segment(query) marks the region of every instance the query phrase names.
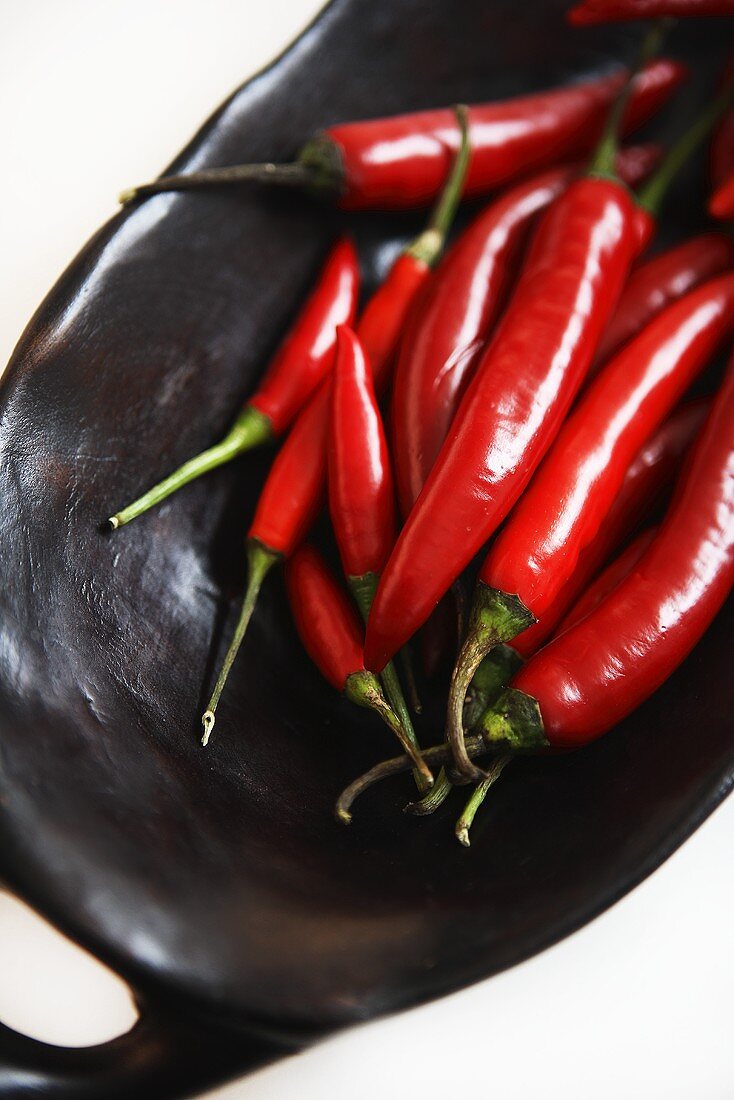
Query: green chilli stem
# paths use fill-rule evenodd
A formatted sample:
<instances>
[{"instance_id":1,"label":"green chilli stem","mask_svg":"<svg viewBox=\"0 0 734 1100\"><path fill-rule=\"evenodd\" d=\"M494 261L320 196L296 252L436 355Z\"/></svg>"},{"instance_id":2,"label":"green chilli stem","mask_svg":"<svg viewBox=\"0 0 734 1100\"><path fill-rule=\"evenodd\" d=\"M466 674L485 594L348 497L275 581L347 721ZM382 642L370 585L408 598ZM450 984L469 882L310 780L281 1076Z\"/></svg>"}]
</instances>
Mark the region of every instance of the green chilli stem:
<instances>
[{"instance_id":1,"label":"green chilli stem","mask_svg":"<svg viewBox=\"0 0 734 1100\"><path fill-rule=\"evenodd\" d=\"M347 679L344 690L347 697L358 705L375 711L395 735L402 746L407 758L422 777L427 788L433 785L433 776L419 749L408 737L397 715L385 697L377 677L366 669L361 669L351 674Z\"/></svg>"},{"instance_id":2,"label":"green chilli stem","mask_svg":"<svg viewBox=\"0 0 734 1100\"><path fill-rule=\"evenodd\" d=\"M520 753L536 752L548 747L549 743L545 733L540 707L537 699L515 688L508 687L492 706L486 710L477 726L477 731L489 747L505 752Z\"/></svg>"},{"instance_id":3,"label":"green chilli stem","mask_svg":"<svg viewBox=\"0 0 734 1100\"><path fill-rule=\"evenodd\" d=\"M500 644L483 658L471 681L464 706L463 720L465 729L472 732L484 713L500 696L512 678L524 663L517 651L509 645Z\"/></svg>"},{"instance_id":4,"label":"green chilli stem","mask_svg":"<svg viewBox=\"0 0 734 1100\"><path fill-rule=\"evenodd\" d=\"M523 660L511 646L499 645L492 650L482 661L471 682L464 706L463 717L464 728L471 732L481 720L484 714L502 694L510 680L523 664ZM419 816L431 814L439 808L448 796L453 786L442 767L433 787L422 800L408 804L403 810Z\"/></svg>"},{"instance_id":5,"label":"green chilli stem","mask_svg":"<svg viewBox=\"0 0 734 1100\"><path fill-rule=\"evenodd\" d=\"M507 764L513 758L508 754L495 759L487 769L486 778L478 783L467 802L455 826L455 834L460 843L465 847L470 847L469 831L477 812L483 803L489 790L499 777Z\"/></svg>"},{"instance_id":6,"label":"green chilli stem","mask_svg":"<svg viewBox=\"0 0 734 1100\"><path fill-rule=\"evenodd\" d=\"M419 816L427 816L437 811L451 792L453 786L446 774L445 768L442 766L432 788L418 801L408 803L404 808L404 812Z\"/></svg>"},{"instance_id":7,"label":"green chilli stem","mask_svg":"<svg viewBox=\"0 0 734 1100\"><path fill-rule=\"evenodd\" d=\"M250 164L208 169L186 174L175 174L162 177L157 180L123 190L119 195L118 202L124 205L137 199L164 192L191 190L216 186L247 183L277 184L283 186L304 188L308 189L314 182L314 173L306 163L297 161L290 164L276 164L272 163Z\"/></svg>"},{"instance_id":8,"label":"green chilli stem","mask_svg":"<svg viewBox=\"0 0 734 1100\"><path fill-rule=\"evenodd\" d=\"M408 742L419 753L420 748L394 663L390 661L379 676L386 696L402 727ZM348 581L355 600L366 624L380 578L374 573L368 573L361 576L349 576ZM422 769L416 769L414 775L417 786L421 794L425 794L433 786L433 778L429 771L428 777Z\"/></svg>"},{"instance_id":9,"label":"green chilli stem","mask_svg":"<svg viewBox=\"0 0 734 1100\"><path fill-rule=\"evenodd\" d=\"M436 263L443 251L448 233L454 220L460 202L471 157L468 108L464 105L456 105L455 112L460 132L460 143L449 174L443 189L431 213L427 226L403 252L431 266Z\"/></svg>"},{"instance_id":10,"label":"green chilli stem","mask_svg":"<svg viewBox=\"0 0 734 1100\"><path fill-rule=\"evenodd\" d=\"M632 94L634 78L659 52L665 37L674 20L661 19L652 26L644 38L637 60L611 109L600 141L593 156L588 172L592 175L617 180L616 163L622 122Z\"/></svg>"},{"instance_id":11,"label":"green chilli stem","mask_svg":"<svg viewBox=\"0 0 734 1100\"><path fill-rule=\"evenodd\" d=\"M537 621L518 596L498 591L479 581L476 590L469 621L468 632L452 675L449 696L447 719L447 739L452 748L457 771L468 780L481 780L484 774L471 764L464 748L463 714L466 696L471 682L483 658L497 645L508 642Z\"/></svg>"},{"instance_id":12,"label":"green chilli stem","mask_svg":"<svg viewBox=\"0 0 734 1100\"><path fill-rule=\"evenodd\" d=\"M230 461L243 453L267 442L273 437L269 419L252 406L248 405L242 410L229 433L217 444L189 460L139 498L108 519L109 526L114 530L125 525L168 497L185 485L206 473Z\"/></svg>"},{"instance_id":13,"label":"green chilli stem","mask_svg":"<svg viewBox=\"0 0 734 1100\"><path fill-rule=\"evenodd\" d=\"M420 751L420 746L411 719L409 709L406 703L401 684L394 664L391 660L384 668L380 676L385 692L411 744L416 750ZM432 774L429 782L421 770L416 770L414 777L419 793L424 795L432 788L433 782Z\"/></svg>"},{"instance_id":14,"label":"green chilli stem","mask_svg":"<svg viewBox=\"0 0 734 1100\"><path fill-rule=\"evenodd\" d=\"M369 572L359 576L349 576L347 579L354 598L364 622L367 622L376 591L379 581L379 576L375 573Z\"/></svg>"},{"instance_id":15,"label":"green chilli stem","mask_svg":"<svg viewBox=\"0 0 734 1100\"><path fill-rule=\"evenodd\" d=\"M658 214L664 199L676 175L680 169L706 138L720 118L734 102L734 81L733 79L701 114L691 128L682 135L671 147L656 172L638 194L637 199L639 205L654 216Z\"/></svg>"},{"instance_id":16,"label":"green chilli stem","mask_svg":"<svg viewBox=\"0 0 734 1100\"><path fill-rule=\"evenodd\" d=\"M148 183L127 189L120 193L119 202L123 204L158 193L252 183L301 188L314 197L338 197L345 191L346 183L343 163L339 148L326 133L316 134L301 150L295 162L283 164L272 163L246 164L207 169L185 174L168 175Z\"/></svg>"},{"instance_id":17,"label":"green chilli stem","mask_svg":"<svg viewBox=\"0 0 734 1100\"><path fill-rule=\"evenodd\" d=\"M378 764L351 783L340 795L335 806L335 816L342 824L350 824L352 819L351 808L356 798L370 787L383 779L410 770L414 765L409 757L402 755ZM421 757L425 764L444 763L451 759L451 750L448 745L442 744L422 751ZM466 739L467 753L471 756L479 756L490 751L480 735Z\"/></svg>"},{"instance_id":18,"label":"green chilli stem","mask_svg":"<svg viewBox=\"0 0 734 1100\"><path fill-rule=\"evenodd\" d=\"M254 539L250 539L247 544L248 580L239 618L234 634L206 710L202 716L202 724L203 728L202 745L207 746L216 718L216 709L230 672L248 628L263 581L274 564L280 559L281 555Z\"/></svg>"}]
</instances>

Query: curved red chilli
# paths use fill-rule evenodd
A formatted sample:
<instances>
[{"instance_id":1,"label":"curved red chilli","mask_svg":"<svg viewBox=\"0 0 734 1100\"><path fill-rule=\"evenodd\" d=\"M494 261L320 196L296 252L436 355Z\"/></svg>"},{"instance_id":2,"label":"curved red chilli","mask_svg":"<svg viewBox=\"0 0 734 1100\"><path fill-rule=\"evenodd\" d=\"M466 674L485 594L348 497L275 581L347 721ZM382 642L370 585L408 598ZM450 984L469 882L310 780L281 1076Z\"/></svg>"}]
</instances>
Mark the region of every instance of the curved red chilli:
<instances>
[{"instance_id":1,"label":"curved red chilli","mask_svg":"<svg viewBox=\"0 0 734 1100\"><path fill-rule=\"evenodd\" d=\"M626 80L626 72L622 71L565 87L495 103L473 105L469 112L472 156L464 192L468 196L484 194L523 175L591 151L599 137L610 105ZM430 202L440 191L459 143L458 123L451 107L397 116L335 125L322 134L334 146L344 175L340 206L345 209L406 208ZM687 75L685 67L674 61L659 58L634 79L634 88L625 120L625 133L639 126L660 108Z\"/></svg>"},{"instance_id":2,"label":"curved red chilli","mask_svg":"<svg viewBox=\"0 0 734 1100\"><path fill-rule=\"evenodd\" d=\"M618 304L601 341L588 377L593 377L601 367L668 305L701 283L734 266L734 243L722 233L711 232L692 238L664 251L634 268L625 287Z\"/></svg>"},{"instance_id":3,"label":"curved red chilli","mask_svg":"<svg viewBox=\"0 0 734 1100\"><path fill-rule=\"evenodd\" d=\"M379 574L388 558L395 540L395 507L392 475L386 440L373 386L370 367L360 340L351 329L342 325L337 334L337 357L332 384L332 403L328 466L329 503L332 523L344 571L348 577L361 577L368 573Z\"/></svg>"},{"instance_id":4,"label":"curved red chilli","mask_svg":"<svg viewBox=\"0 0 734 1100\"><path fill-rule=\"evenodd\" d=\"M704 633L731 590L734 579L734 368L732 364L658 535L631 573L589 616L545 647L514 677L513 686L538 700L546 738L552 747L570 748L586 744L607 731L648 698L676 669Z\"/></svg>"},{"instance_id":5,"label":"curved red chilli","mask_svg":"<svg viewBox=\"0 0 734 1100\"><path fill-rule=\"evenodd\" d=\"M518 595L539 621L575 570L580 553L596 536L621 486L629 465L649 434L658 426L734 329L734 274L722 276L694 290L661 313L601 371L563 428L525 495L487 555L478 577L491 588Z\"/></svg>"},{"instance_id":6,"label":"curved red chilli","mask_svg":"<svg viewBox=\"0 0 734 1100\"><path fill-rule=\"evenodd\" d=\"M333 365L338 325L352 323L356 314L359 280L358 261L353 242L343 237L332 249L316 286L270 364L258 389L248 402L269 419L274 434L279 435L289 426L297 413Z\"/></svg>"},{"instance_id":7,"label":"curved red chilli","mask_svg":"<svg viewBox=\"0 0 734 1100\"><path fill-rule=\"evenodd\" d=\"M365 652L368 667L378 671L425 621L437 602L511 509L556 434L577 391L639 248L639 209L627 190L608 180L587 178L574 182L551 207L542 220L507 311L487 349L423 491L406 522L380 582L368 624Z\"/></svg>"},{"instance_id":8,"label":"curved red chilli","mask_svg":"<svg viewBox=\"0 0 734 1100\"><path fill-rule=\"evenodd\" d=\"M305 545L297 550L286 564L285 577L289 601L297 629L306 650L325 678L339 691L343 691L348 677L363 668L362 649L362 627L353 606L332 575L323 559L313 547Z\"/></svg>"},{"instance_id":9,"label":"curved red chilli","mask_svg":"<svg viewBox=\"0 0 734 1100\"><path fill-rule=\"evenodd\" d=\"M533 655L556 631L564 616L622 543L648 515L678 471L682 461L698 433L710 407L708 400L698 400L683 405L665 422L642 448L628 470L621 488L596 537L580 554L575 570L540 620L512 640L512 646L525 660Z\"/></svg>"},{"instance_id":10,"label":"curved red chilli","mask_svg":"<svg viewBox=\"0 0 734 1100\"><path fill-rule=\"evenodd\" d=\"M485 346L486 339L503 306L516 273L516 267L538 214L547 207L582 170L578 164L554 168L517 185L489 205L468 227L451 248L426 287L411 317L400 347L393 385L391 423L396 481L402 515L406 516L420 493L447 434L457 408ZM632 187L646 177L659 159L659 146L626 147L619 152L616 166L621 178Z\"/></svg>"},{"instance_id":11,"label":"curved red chilli","mask_svg":"<svg viewBox=\"0 0 734 1100\"><path fill-rule=\"evenodd\" d=\"M567 17L570 23L577 26L582 26L602 23L670 17L674 18L704 16L716 16L734 14L734 0L583 0L579 4L570 10Z\"/></svg>"},{"instance_id":12,"label":"curved red chilli","mask_svg":"<svg viewBox=\"0 0 734 1100\"><path fill-rule=\"evenodd\" d=\"M395 370L391 410L394 465L402 514L406 517L424 485L454 417L457 408L516 275L516 267L537 216L583 169L580 165L568 165L546 171L508 190L484 210L457 240L426 287L410 317ZM421 649L425 674L430 678L457 643L457 614L455 601L449 594L441 600L421 631ZM631 187L645 179L659 160L660 146L642 145L620 149L616 165L620 177Z\"/></svg>"},{"instance_id":13,"label":"curved red chilli","mask_svg":"<svg viewBox=\"0 0 734 1100\"><path fill-rule=\"evenodd\" d=\"M568 614L561 622L555 634L559 635L582 620L606 599L629 574L652 542L657 533L657 527L650 527L642 532L615 558L607 566L598 576L573 606Z\"/></svg>"}]
</instances>

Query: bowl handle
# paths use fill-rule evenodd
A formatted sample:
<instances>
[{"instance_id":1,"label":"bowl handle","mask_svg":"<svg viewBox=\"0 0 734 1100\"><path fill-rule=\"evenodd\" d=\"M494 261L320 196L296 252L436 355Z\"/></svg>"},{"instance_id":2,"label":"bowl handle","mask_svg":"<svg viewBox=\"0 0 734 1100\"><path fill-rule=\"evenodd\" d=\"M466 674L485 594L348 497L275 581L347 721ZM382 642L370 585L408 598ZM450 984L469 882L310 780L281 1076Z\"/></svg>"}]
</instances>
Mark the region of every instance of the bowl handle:
<instances>
[{"instance_id":1,"label":"bowl handle","mask_svg":"<svg viewBox=\"0 0 734 1100\"><path fill-rule=\"evenodd\" d=\"M0 1099L5 1100L42 1100L46 1097L62 1100L127 1100L154 1097L159 1100L189 1096L255 1069L292 1051L268 1040L212 1030L209 1025L177 1022L141 1008L141 1017L129 1032L103 1044L81 1048L58 1047L34 1040L0 1024Z\"/></svg>"}]
</instances>

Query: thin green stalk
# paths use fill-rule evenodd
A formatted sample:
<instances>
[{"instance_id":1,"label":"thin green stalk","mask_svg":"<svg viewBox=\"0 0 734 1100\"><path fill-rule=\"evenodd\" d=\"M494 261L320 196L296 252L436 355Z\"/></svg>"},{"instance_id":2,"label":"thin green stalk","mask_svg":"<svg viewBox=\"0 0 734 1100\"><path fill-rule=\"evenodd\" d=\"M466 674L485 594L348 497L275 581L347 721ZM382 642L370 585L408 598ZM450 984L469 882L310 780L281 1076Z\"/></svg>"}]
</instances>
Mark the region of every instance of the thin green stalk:
<instances>
[{"instance_id":1,"label":"thin green stalk","mask_svg":"<svg viewBox=\"0 0 734 1100\"><path fill-rule=\"evenodd\" d=\"M312 171L307 164L300 162L282 165L270 163L231 166L200 170L194 173L170 175L151 182L124 189L119 195L118 202L123 205L143 197L164 192L177 191L250 182L269 184L273 183L293 187L308 187L312 182Z\"/></svg>"},{"instance_id":2,"label":"thin green stalk","mask_svg":"<svg viewBox=\"0 0 734 1100\"><path fill-rule=\"evenodd\" d=\"M455 826L455 835L462 845L466 847L470 847L469 831L474 820L476 814L484 801L489 790L499 777L505 767L513 757L508 754L497 758L488 768L486 778L478 783L467 802L462 813Z\"/></svg>"},{"instance_id":3,"label":"thin green stalk","mask_svg":"<svg viewBox=\"0 0 734 1100\"><path fill-rule=\"evenodd\" d=\"M522 665L522 659L512 647L499 644L482 661L472 680L464 707L463 721L465 729L471 733L487 710L500 696L514 675ZM403 810L419 816L431 814L439 808L451 792L453 786L442 767L432 788L422 800L408 804Z\"/></svg>"},{"instance_id":4,"label":"thin green stalk","mask_svg":"<svg viewBox=\"0 0 734 1100\"><path fill-rule=\"evenodd\" d=\"M664 38L673 22L668 19L661 19L652 26L645 36L637 61L611 109L600 141L594 154L589 170L591 175L617 179L616 164L622 122L632 94L634 77L659 53Z\"/></svg>"},{"instance_id":5,"label":"thin green stalk","mask_svg":"<svg viewBox=\"0 0 734 1100\"><path fill-rule=\"evenodd\" d=\"M270 569L281 556L254 539L249 539L247 547L248 569L248 579L239 619L231 642L206 710L202 716L202 724L203 728L202 745L207 746L216 718L216 709L231 669L246 633L262 584Z\"/></svg>"},{"instance_id":6,"label":"thin green stalk","mask_svg":"<svg viewBox=\"0 0 734 1100\"><path fill-rule=\"evenodd\" d=\"M351 783L338 798L335 808L335 816L342 824L350 824L352 819L351 808L356 798L370 787L383 779L411 769L413 765L409 757L404 754L378 764ZM426 764L448 762L451 758L451 748L446 743L421 751L421 757ZM482 736L476 736L466 739L466 751L471 758L484 754L489 751Z\"/></svg>"},{"instance_id":7,"label":"thin green stalk","mask_svg":"<svg viewBox=\"0 0 734 1100\"><path fill-rule=\"evenodd\" d=\"M679 170L702 143L721 117L734 102L734 80L732 80L702 113L691 128L678 139L669 150L656 172L638 194L637 200L640 206L655 216L659 213L662 202Z\"/></svg>"},{"instance_id":8,"label":"thin green stalk","mask_svg":"<svg viewBox=\"0 0 734 1100\"><path fill-rule=\"evenodd\" d=\"M229 433L217 444L189 460L171 474L129 505L109 518L108 523L112 530L122 527L171 495L186 484L206 473L230 461L239 455L268 441L273 437L269 419L252 406L248 406L243 409Z\"/></svg>"},{"instance_id":9,"label":"thin green stalk","mask_svg":"<svg viewBox=\"0 0 734 1100\"><path fill-rule=\"evenodd\" d=\"M427 816L439 809L450 793L453 787L446 774L445 768L441 767L433 786L423 798L418 801L408 803L404 808L404 812L419 816Z\"/></svg>"},{"instance_id":10,"label":"thin green stalk","mask_svg":"<svg viewBox=\"0 0 734 1100\"><path fill-rule=\"evenodd\" d=\"M420 260L432 267L443 251L448 233L453 222L460 203L471 154L469 135L469 125L468 108L464 105L456 105L455 110L460 132L460 143L445 185L432 211L426 229L404 250L406 254Z\"/></svg>"},{"instance_id":11,"label":"thin green stalk","mask_svg":"<svg viewBox=\"0 0 734 1100\"><path fill-rule=\"evenodd\" d=\"M415 769L422 777L427 788L433 785L433 776L420 751L408 737L397 715L385 696L379 680L376 675L363 668L349 675L344 686L345 695L356 704L370 709L377 713L389 728L396 736L406 755L412 762Z\"/></svg>"},{"instance_id":12,"label":"thin green stalk","mask_svg":"<svg viewBox=\"0 0 734 1100\"><path fill-rule=\"evenodd\" d=\"M420 746L412 722L410 714L394 664L390 662L380 674L380 679L389 702L396 714L410 744L419 752ZM361 576L348 578L349 584L365 623L367 622L379 579L375 573L368 573ZM416 769L414 773L415 781L419 791L422 795L429 791L432 785L421 772Z\"/></svg>"},{"instance_id":13,"label":"thin green stalk","mask_svg":"<svg viewBox=\"0 0 734 1100\"><path fill-rule=\"evenodd\" d=\"M476 588L466 637L452 674L447 711L446 738L453 749L456 769L465 779L478 781L483 778L481 771L472 765L464 750L464 706L470 685L482 661L494 647L510 641L537 620L517 596L499 591L479 581Z\"/></svg>"}]
</instances>

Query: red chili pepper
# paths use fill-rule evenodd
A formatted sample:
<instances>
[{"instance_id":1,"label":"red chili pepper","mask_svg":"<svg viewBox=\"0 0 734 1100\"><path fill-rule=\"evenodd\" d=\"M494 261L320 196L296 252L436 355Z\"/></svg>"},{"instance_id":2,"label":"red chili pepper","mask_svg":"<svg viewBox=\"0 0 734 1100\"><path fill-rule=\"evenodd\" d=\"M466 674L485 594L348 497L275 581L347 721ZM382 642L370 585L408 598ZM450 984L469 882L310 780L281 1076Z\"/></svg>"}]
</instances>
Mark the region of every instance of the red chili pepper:
<instances>
[{"instance_id":1,"label":"red chili pepper","mask_svg":"<svg viewBox=\"0 0 734 1100\"><path fill-rule=\"evenodd\" d=\"M625 475L637 452L734 329L734 274L721 276L688 294L661 313L602 370L562 429L554 445L514 513L494 543L480 571L469 633L456 665L449 702L448 735L458 767L469 775L474 771L463 748L462 709L468 684L483 656L498 642L508 642L523 629L522 613L541 621L575 573L581 551L593 541L624 481ZM515 616L522 625L515 630Z\"/></svg>"},{"instance_id":2,"label":"red chili pepper","mask_svg":"<svg viewBox=\"0 0 734 1100\"><path fill-rule=\"evenodd\" d=\"M342 238L331 250L316 286L272 360L258 389L241 411L229 433L216 445L190 460L134 502L110 518L109 523L113 530L129 522L192 480L283 433L333 365L337 325L353 322L356 312L359 284L358 262L354 246L348 238Z\"/></svg>"},{"instance_id":3,"label":"red chili pepper","mask_svg":"<svg viewBox=\"0 0 734 1100\"><path fill-rule=\"evenodd\" d=\"M525 750L539 747L572 748L587 744L614 726L652 694L672 674L703 635L734 584L734 366L733 362L657 537L627 579L585 619L546 646L514 678L512 686L483 723L485 738L491 743Z\"/></svg>"},{"instance_id":4,"label":"red chili pepper","mask_svg":"<svg viewBox=\"0 0 734 1100\"><path fill-rule=\"evenodd\" d=\"M594 539L581 551L574 573L562 587L542 618L513 639L512 646L523 659L528 659L556 632L563 618L623 542L645 518L676 475L683 459L698 433L710 407L708 400L698 400L686 404L673 413L642 448L628 470L621 488L608 514Z\"/></svg>"},{"instance_id":5,"label":"red chili pepper","mask_svg":"<svg viewBox=\"0 0 734 1100\"><path fill-rule=\"evenodd\" d=\"M248 581L237 626L207 709L202 718L204 729L203 743L207 744L215 719L215 712L230 670L243 640L264 578L278 560L289 557L306 536L320 508L326 481L328 431L331 406L331 377L326 377L300 414L274 461L260 494L247 541ZM459 201L469 157L468 132L464 110L457 107L462 143L443 193L425 230L405 249L372 299L365 313L366 336L376 357L373 364L374 380L378 389L388 381L401 321L410 309L421 282L427 278L442 249Z\"/></svg>"},{"instance_id":6,"label":"red chili pepper","mask_svg":"<svg viewBox=\"0 0 734 1100\"><path fill-rule=\"evenodd\" d=\"M356 300L358 292L358 262L354 246L350 240L342 239L332 252L321 281L310 297L293 331L287 336L265 374L257 392L248 402L268 420L274 435L279 436L288 428L308 398L332 369L335 356L336 331L340 325L353 323L356 313Z\"/></svg>"},{"instance_id":7,"label":"red chili pepper","mask_svg":"<svg viewBox=\"0 0 734 1100\"><path fill-rule=\"evenodd\" d=\"M709 211L712 216L720 220L731 220L734 216L734 171L714 193L709 202Z\"/></svg>"},{"instance_id":8,"label":"red chili pepper","mask_svg":"<svg viewBox=\"0 0 734 1100\"><path fill-rule=\"evenodd\" d=\"M370 367L360 340L351 329L341 326L337 338L337 359L332 386L332 408L329 459L329 498L331 518L344 571L349 579L380 574L392 549L396 533L396 521L393 480L386 440L372 382Z\"/></svg>"},{"instance_id":9,"label":"red chili pepper","mask_svg":"<svg viewBox=\"0 0 734 1100\"><path fill-rule=\"evenodd\" d=\"M350 328L341 327L337 339L337 359L332 383L328 473L330 515L344 571L363 618L367 619L380 573L393 547L396 533L396 516L393 480L388 450L369 365L360 339ZM381 675L385 692L411 744L419 747L395 668L390 663ZM423 781L418 777L420 790L426 790Z\"/></svg>"},{"instance_id":10,"label":"red chili pepper","mask_svg":"<svg viewBox=\"0 0 734 1100\"><path fill-rule=\"evenodd\" d=\"M639 534L599 575L587 589L560 624L556 635L561 634L581 621L605 600L632 571L657 534L657 527L650 527Z\"/></svg>"},{"instance_id":11,"label":"red chili pepper","mask_svg":"<svg viewBox=\"0 0 734 1100\"><path fill-rule=\"evenodd\" d=\"M330 573L323 559L311 545L305 544L291 557L284 572L289 599L298 632L309 655L327 681L338 691L345 691L350 677L363 671L361 626L349 601Z\"/></svg>"},{"instance_id":12,"label":"red chili pepper","mask_svg":"<svg viewBox=\"0 0 734 1100\"><path fill-rule=\"evenodd\" d=\"M443 443L464 391L480 358L491 329L501 311L516 271L516 266L538 214L564 191L581 170L577 164L552 169L516 186L489 205L464 232L448 252L411 315L400 348L393 386L391 417L395 470L402 515L407 516L421 491ZM646 177L658 159L658 146L643 146L622 150L616 162L620 177L632 186Z\"/></svg>"},{"instance_id":13,"label":"red chili pepper","mask_svg":"<svg viewBox=\"0 0 734 1100\"><path fill-rule=\"evenodd\" d=\"M401 209L428 204L442 189L452 155L460 144L459 128L449 107L386 118L338 124L322 131L302 149L295 163L284 165L244 165L164 178L122 193L121 202L161 191L252 181L282 183L334 198L342 209ZM525 174L590 151L600 135L609 107L626 81L625 70L564 87L500 102L472 106L469 110L472 161L467 180L467 195L482 195ZM647 121L669 98L688 73L680 63L663 59L651 62L634 80L633 94L623 123L625 134Z\"/></svg>"},{"instance_id":14,"label":"red chili pepper","mask_svg":"<svg viewBox=\"0 0 734 1100\"><path fill-rule=\"evenodd\" d=\"M567 13L568 22L576 26L581 26L602 23L670 17L720 16L734 13L734 0L583 0Z\"/></svg>"},{"instance_id":15,"label":"red chili pepper","mask_svg":"<svg viewBox=\"0 0 734 1100\"><path fill-rule=\"evenodd\" d=\"M712 232L692 238L663 252L634 268L600 343L589 377L593 377L602 366L669 304L702 283L732 267L734 263L734 242L722 234Z\"/></svg>"},{"instance_id":16,"label":"red chili pepper","mask_svg":"<svg viewBox=\"0 0 734 1100\"><path fill-rule=\"evenodd\" d=\"M491 325L499 315L519 257L535 217L574 178L572 167L553 169L516 186L489 206L456 241L426 288L418 308L411 314L398 358L393 385L391 416L394 460L401 514L406 518L421 491L485 345ZM457 623L455 601L449 593L442 598L420 632L424 672L429 679L436 673L444 655L456 646Z\"/></svg>"},{"instance_id":17,"label":"red chili pepper","mask_svg":"<svg viewBox=\"0 0 734 1100\"><path fill-rule=\"evenodd\" d=\"M285 570L286 585L290 604L298 632L309 655L327 680L355 704L375 710L400 741L403 748L430 784L433 780L430 771L404 733L398 719L383 694L377 678L364 668L361 625L349 601L329 571L324 561L313 547L306 545L294 553Z\"/></svg>"},{"instance_id":18,"label":"red chili pepper","mask_svg":"<svg viewBox=\"0 0 734 1100\"><path fill-rule=\"evenodd\" d=\"M590 152L601 132L611 103L624 85L625 73L616 73L606 77L508 101L470 108L470 137L473 154L466 185L467 196L480 195L547 165ZM331 127L324 137L342 162L346 185L340 204L345 208L357 209L381 207L398 208L426 203L435 195L445 178L448 158L459 142L454 121L445 109L398 117ZM622 130L627 133L656 111L683 79L686 72L675 62L665 60L653 62L635 81L635 88Z\"/></svg>"}]
</instances>

